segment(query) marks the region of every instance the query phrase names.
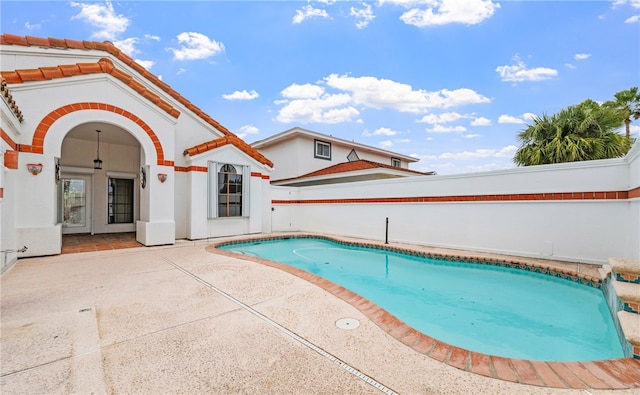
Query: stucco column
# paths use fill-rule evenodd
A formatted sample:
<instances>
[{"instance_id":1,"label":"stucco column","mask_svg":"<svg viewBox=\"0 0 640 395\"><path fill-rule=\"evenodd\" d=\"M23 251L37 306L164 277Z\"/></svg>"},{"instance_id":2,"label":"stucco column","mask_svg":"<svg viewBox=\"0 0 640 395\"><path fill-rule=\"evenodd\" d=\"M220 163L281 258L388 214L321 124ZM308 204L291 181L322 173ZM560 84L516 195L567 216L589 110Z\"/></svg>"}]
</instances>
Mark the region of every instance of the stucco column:
<instances>
[{"instance_id":1,"label":"stucco column","mask_svg":"<svg viewBox=\"0 0 640 395\"><path fill-rule=\"evenodd\" d=\"M61 250L62 240L61 225L58 221L57 193L55 157L48 155L26 153L22 152L19 156L15 188L15 209L16 245L28 247L27 251L22 256L26 257L59 254ZM28 164L42 165L41 172L30 173Z\"/></svg>"},{"instance_id":2,"label":"stucco column","mask_svg":"<svg viewBox=\"0 0 640 395\"><path fill-rule=\"evenodd\" d=\"M174 168L170 166L147 165L143 166L145 175L145 187L141 188L140 197L140 219L136 224L136 235L137 241L147 246L170 244L175 244L175 220L174 215L175 177Z\"/></svg>"}]
</instances>

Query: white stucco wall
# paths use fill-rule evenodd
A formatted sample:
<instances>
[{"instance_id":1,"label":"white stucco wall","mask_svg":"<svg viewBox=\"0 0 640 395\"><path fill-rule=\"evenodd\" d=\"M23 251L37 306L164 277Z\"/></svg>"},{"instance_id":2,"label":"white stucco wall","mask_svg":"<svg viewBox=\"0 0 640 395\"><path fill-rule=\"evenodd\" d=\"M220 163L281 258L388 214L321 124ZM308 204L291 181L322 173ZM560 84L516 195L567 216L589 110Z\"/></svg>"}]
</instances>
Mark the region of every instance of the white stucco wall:
<instances>
[{"instance_id":1,"label":"white stucco wall","mask_svg":"<svg viewBox=\"0 0 640 395\"><path fill-rule=\"evenodd\" d=\"M199 239L264 232L271 229L270 224L262 222L271 218L265 214L270 208L269 180L258 176L251 176L251 172L268 176L270 169L243 154L240 150L230 144L195 156L188 161L188 165L203 168L208 168L210 162L248 167L243 178L244 192L249 194L245 209L248 215L242 217L220 218L208 218L209 176L208 172L200 171L190 171L187 176L187 187L192 197L191 203L187 209L187 217L188 229L186 233L186 239ZM213 174L213 180L217 179L217 174Z\"/></svg>"},{"instance_id":2,"label":"white stucco wall","mask_svg":"<svg viewBox=\"0 0 640 395\"><path fill-rule=\"evenodd\" d=\"M320 204L274 204L273 231L306 231L385 240L385 219L389 218L389 241L527 256L593 263L605 263L612 255L640 260L640 219L639 214L640 198L617 200L576 200L428 202L422 203L350 203L328 202ZM626 159L619 159L522 168L494 172L362 182L348 186L333 185L296 188L279 187L273 189L273 200L344 199L542 193L564 192L628 191L640 185L637 178L640 146L637 144Z\"/></svg>"}]
</instances>

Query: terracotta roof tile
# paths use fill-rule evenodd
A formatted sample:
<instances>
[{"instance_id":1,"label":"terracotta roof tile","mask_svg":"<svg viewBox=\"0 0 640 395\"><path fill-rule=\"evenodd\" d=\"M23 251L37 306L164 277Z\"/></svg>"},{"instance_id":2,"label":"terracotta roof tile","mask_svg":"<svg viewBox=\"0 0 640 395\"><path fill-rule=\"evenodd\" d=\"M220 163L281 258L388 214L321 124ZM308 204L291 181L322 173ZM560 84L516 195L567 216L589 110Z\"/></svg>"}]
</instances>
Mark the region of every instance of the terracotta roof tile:
<instances>
[{"instance_id":1,"label":"terracotta roof tile","mask_svg":"<svg viewBox=\"0 0 640 395\"><path fill-rule=\"evenodd\" d=\"M236 136L234 135L229 135L214 140L208 141L187 149L182 154L192 156L206 152L216 148L230 144L236 147L257 161L270 167L273 167L273 163L265 157L258 151L253 148L248 144Z\"/></svg>"},{"instance_id":2,"label":"terracotta roof tile","mask_svg":"<svg viewBox=\"0 0 640 395\"><path fill-rule=\"evenodd\" d=\"M160 89L169 95L206 122L228 137L233 137L232 142L250 156L264 164L273 167L272 163L255 149L240 139L225 127L208 115L150 72L109 42L103 42L64 40L52 38L42 38L30 36L25 37L3 33L0 37L0 45L40 46L41 47L82 49L91 50L99 50L107 52L132 68ZM139 84L135 82L133 77L115 68L109 59L103 58L98 62L103 72L108 73L130 86L140 89ZM52 76L53 70L47 70L46 74L39 68L37 73L23 70L12 72L2 72L2 77L10 84L25 82L21 78L19 72L23 72L27 76L31 78L50 79L46 75ZM82 74L82 69L78 64L58 66L60 71L65 76ZM160 107L176 118L180 112L168 104L163 103ZM96 70L85 65L83 70ZM168 112L166 108L172 109Z\"/></svg>"},{"instance_id":3,"label":"terracotta roof tile","mask_svg":"<svg viewBox=\"0 0 640 395\"><path fill-rule=\"evenodd\" d=\"M331 166L300 176L299 178L316 176L339 173L370 169L379 168L389 169L399 171L420 175L431 175L431 173L426 173L379 163L366 160L359 160L355 161L341 163Z\"/></svg>"},{"instance_id":4,"label":"terracotta roof tile","mask_svg":"<svg viewBox=\"0 0 640 395\"><path fill-rule=\"evenodd\" d=\"M432 175L435 173L429 172L426 173L379 163L362 159L357 161L345 162L334 165L293 178L276 180L272 182L278 182L311 177L342 173L379 168L388 169L418 175Z\"/></svg>"},{"instance_id":5,"label":"terracotta roof tile","mask_svg":"<svg viewBox=\"0 0 640 395\"><path fill-rule=\"evenodd\" d=\"M14 115L18 120L19 122L23 122L24 118L20 110L12 96L7 85L7 81L2 77L0 84L0 94L7 105L12 111Z\"/></svg>"}]
</instances>

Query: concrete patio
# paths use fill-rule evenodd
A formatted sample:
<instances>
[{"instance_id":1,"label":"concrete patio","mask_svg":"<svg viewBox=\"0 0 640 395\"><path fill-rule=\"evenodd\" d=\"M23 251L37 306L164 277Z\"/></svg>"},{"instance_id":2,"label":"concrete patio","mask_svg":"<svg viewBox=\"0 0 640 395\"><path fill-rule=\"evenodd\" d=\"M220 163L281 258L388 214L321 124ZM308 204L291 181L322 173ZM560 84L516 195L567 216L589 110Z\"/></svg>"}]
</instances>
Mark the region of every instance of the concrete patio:
<instances>
[{"instance_id":1,"label":"concrete patio","mask_svg":"<svg viewBox=\"0 0 640 395\"><path fill-rule=\"evenodd\" d=\"M4 394L59 394L64 393L123 394L205 393L212 394L247 393L274 394L364 394L381 392L407 394L633 394L639 390L564 390L512 383L462 371L419 353L392 337L351 305L320 288L291 274L256 263L208 252L205 243L182 242L174 246L101 251L20 260L2 279L0 292L1 314L0 391ZM355 329L339 329L335 322L342 318L354 318L361 324Z\"/></svg>"}]
</instances>

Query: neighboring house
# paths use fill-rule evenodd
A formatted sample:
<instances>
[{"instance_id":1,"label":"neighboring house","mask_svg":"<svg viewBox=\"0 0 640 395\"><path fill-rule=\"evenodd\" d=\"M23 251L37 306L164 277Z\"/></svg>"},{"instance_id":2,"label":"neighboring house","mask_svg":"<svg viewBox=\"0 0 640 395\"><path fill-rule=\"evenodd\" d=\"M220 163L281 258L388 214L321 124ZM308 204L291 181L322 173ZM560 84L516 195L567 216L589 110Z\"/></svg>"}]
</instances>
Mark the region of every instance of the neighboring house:
<instances>
[{"instance_id":1,"label":"neighboring house","mask_svg":"<svg viewBox=\"0 0 640 395\"><path fill-rule=\"evenodd\" d=\"M425 173L408 169L409 163L418 162L416 158L373 147L296 127L251 144L256 149L273 161L274 168L271 174L272 185L302 186L370 180L399 177L433 175L433 172Z\"/></svg>"},{"instance_id":2,"label":"neighboring house","mask_svg":"<svg viewBox=\"0 0 640 395\"><path fill-rule=\"evenodd\" d=\"M57 254L61 251L62 233L83 233L136 232L137 240L147 246L174 243L176 239L193 239L262 232L270 230L270 174L273 163L110 43L16 36L5 34L0 37L0 61L2 81L0 158L0 246L3 269L17 257L16 250L24 246L29 249L20 257Z\"/></svg>"}]
</instances>

